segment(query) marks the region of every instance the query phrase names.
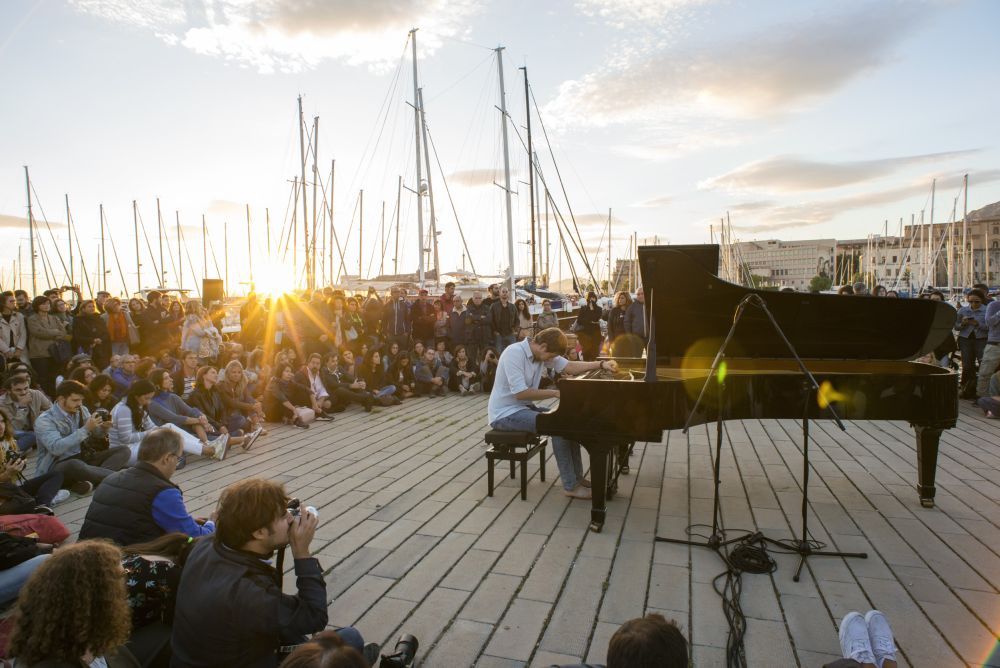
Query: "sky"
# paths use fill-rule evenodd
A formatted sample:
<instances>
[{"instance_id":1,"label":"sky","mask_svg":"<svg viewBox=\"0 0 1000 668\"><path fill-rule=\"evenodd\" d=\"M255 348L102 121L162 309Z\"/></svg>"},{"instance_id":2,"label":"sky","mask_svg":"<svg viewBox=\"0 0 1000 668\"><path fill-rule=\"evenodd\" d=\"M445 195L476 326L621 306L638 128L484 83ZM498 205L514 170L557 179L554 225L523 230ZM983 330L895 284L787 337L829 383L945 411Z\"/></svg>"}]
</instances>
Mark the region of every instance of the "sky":
<instances>
[{"instance_id":1,"label":"sky","mask_svg":"<svg viewBox=\"0 0 1000 668\"><path fill-rule=\"evenodd\" d=\"M937 178L934 221L945 222L964 208L963 175L969 174L968 210L1000 200L1000 148L996 145L1000 104L1000 3L990 0L785 1L771 0L245 0L5 0L0 8L0 283L9 288L20 249L23 282L30 284L24 166L30 168L35 219L40 221L38 272L48 263L58 284L68 272L66 195L79 244L74 244L74 276L81 284L81 256L92 284L97 282L101 204L107 216L108 288L151 286L164 270L167 284L191 286L204 275L201 219L208 229L207 276L227 277L232 292L245 291L253 269L256 284L301 281L303 228L298 220L294 245L288 244L293 181L300 171L298 95L310 134L318 116L318 202L331 198L340 252L330 242L322 252L325 273L365 274L416 270L418 248L410 28L416 28L419 75L432 151L429 158L442 268L497 274L508 265L497 46L503 46L516 272L531 271L524 66L531 86L533 148L554 208L572 228L571 212L594 273L607 273L607 225L610 209L612 258L626 257L632 233L648 243L708 243L728 212L735 239L862 238L930 213L931 183ZM538 251L548 254L552 280L569 277L553 213ZM140 218L141 275L137 275L133 199ZM160 267L156 199L160 199L166 258ZM578 274L587 273L572 240L565 238ZM176 221L186 242L178 260ZM310 154L307 181L315 184ZM305 201L312 218L312 186Z\"/></svg>"}]
</instances>

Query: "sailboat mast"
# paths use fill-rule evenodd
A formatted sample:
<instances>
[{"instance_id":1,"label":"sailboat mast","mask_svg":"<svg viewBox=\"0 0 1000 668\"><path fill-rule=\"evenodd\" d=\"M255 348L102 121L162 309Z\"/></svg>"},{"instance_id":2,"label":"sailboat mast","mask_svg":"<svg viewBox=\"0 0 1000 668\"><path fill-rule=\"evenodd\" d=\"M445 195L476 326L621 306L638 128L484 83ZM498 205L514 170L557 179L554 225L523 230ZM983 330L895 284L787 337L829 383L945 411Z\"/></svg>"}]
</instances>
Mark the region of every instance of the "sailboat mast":
<instances>
[{"instance_id":1,"label":"sailboat mast","mask_svg":"<svg viewBox=\"0 0 1000 668\"><path fill-rule=\"evenodd\" d=\"M330 230L329 271L329 281L331 285L334 283L334 259L333 252L335 245L339 254L339 242L337 239L334 224L334 202L335 180L335 159L331 161L330 192L328 211Z\"/></svg>"},{"instance_id":2,"label":"sailboat mast","mask_svg":"<svg viewBox=\"0 0 1000 668\"><path fill-rule=\"evenodd\" d=\"M163 231L162 218L160 204L160 200L157 196L156 200L157 205L158 237L160 267L159 286L166 286L165 273L166 273L163 254Z\"/></svg>"},{"instance_id":3,"label":"sailboat mast","mask_svg":"<svg viewBox=\"0 0 1000 668\"><path fill-rule=\"evenodd\" d=\"M544 200L545 210L545 269L544 273L546 285L547 288L550 282L549 278L550 274L550 247L549 208L548 204L549 196L548 192L546 188Z\"/></svg>"},{"instance_id":4,"label":"sailboat mast","mask_svg":"<svg viewBox=\"0 0 1000 668\"><path fill-rule=\"evenodd\" d=\"M515 297L514 249L511 192L509 154L507 124L507 117L503 71L502 54L504 47L496 47L499 84L501 121L503 145L505 188L504 186L507 227L509 278L509 290L511 298Z\"/></svg>"},{"instance_id":5,"label":"sailboat mast","mask_svg":"<svg viewBox=\"0 0 1000 668\"><path fill-rule=\"evenodd\" d=\"M207 264L207 229L205 215L202 213L202 234L203 256L203 283L207 276L208 267Z\"/></svg>"},{"instance_id":6,"label":"sailboat mast","mask_svg":"<svg viewBox=\"0 0 1000 668\"><path fill-rule=\"evenodd\" d=\"M359 193L359 265L358 280L362 279L363 268L362 264L363 260L363 218L364 202L363 195L364 191L362 188Z\"/></svg>"},{"instance_id":7,"label":"sailboat mast","mask_svg":"<svg viewBox=\"0 0 1000 668\"><path fill-rule=\"evenodd\" d=\"M401 203L402 175L398 176L396 212L395 231L394 240L395 238L393 264L393 273L398 275L398 258L399 236L400 213Z\"/></svg>"},{"instance_id":8,"label":"sailboat mast","mask_svg":"<svg viewBox=\"0 0 1000 668\"><path fill-rule=\"evenodd\" d=\"M229 265L228 242L228 220L224 220L224 276L225 280L223 290L223 295L225 298L229 285Z\"/></svg>"},{"instance_id":9,"label":"sailboat mast","mask_svg":"<svg viewBox=\"0 0 1000 668\"><path fill-rule=\"evenodd\" d=\"M269 208L265 208L266 241L267 252L267 256L268 262L270 262L271 256L271 246L270 227Z\"/></svg>"},{"instance_id":10,"label":"sailboat mast","mask_svg":"<svg viewBox=\"0 0 1000 668\"><path fill-rule=\"evenodd\" d=\"M318 219L317 198L319 179L317 163L319 123L319 116L315 116L313 130L313 166L312 168L314 180L313 187L313 197L312 240L313 246L311 255L309 256L310 260L308 272L308 286L310 290L315 289L316 263L316 256L318 248L317 239L317 223Z\"/></svg>"},{"instance_id":11,"label":"sailboat mast","mask_svg":"<svg viewBox=\"0 0 1000 668\"><path fill-rule=\"evenodd\" d=\"M937 264L936 257L938 246L934 237L934 217L935 207L936 185L936 177L932 182L931 207L929 221L929 248L928 248L931 264L931 272L930 285L935 285L937 281L936 268Z\"/></svg>"},{"instance_id":12,"label":"sailboat mast","mask_svg":"<svg viewBox=\"0 0 1000 668\"><path fill-rule=\"evenodd\" d=\"M68 194L65 194L66 217L67 221L68 237L69 272L69 285L75 285L74 277L72 231L72 221L68 197Z\"/></svg>"},{"instance_id":13,"label":"sailboat mast","mask_svg":"<svg viewBox=\"0 0 1000 668\"><path fill-rule=\"evenodd\" d=\"M608 214L608 282L607 293L613 296L614 290L612 270L612 211L609 207Z\"/></svg>"},{"instance_id":14,"label":"sailboat mast","mask_svg":"<svg viewBox=\"0 0 1000 668\"><path fill-rule=\"evenodd\" d=\"M178 263L178 275L177 279L178 283L178 289L183 289L183 260L181 234L179 214L179 210L175 210L175 230L177 243Z\"/></svg>"},{"instance_id":15,"label":"sailboat mast","mask_svg":"<svg viewBox=\"0 0 1000 668\"><path fill-rule=\"evenodd\" d=\"M971 286L974 281L969 251L967 247L967 239L968 227L967 223L968 191L968 174L964 174L964 187L963 222L962 235L964 272L967 276L967 284Z\"/></svg>"},{"instance_id":16,"label":"sailboat mast","mask_svg":"<svg viewBox=\"0 0 1000 668\"><path fill-rule=\"evenodd\" d=\"M421 161L421 120L419 100L419 87L417 61L416 27L410 31L409 35L412 42L414 109L415 155L418 234L418 282L420 288L424 288L425 284L423 249L423 215Z\"/></svg>"},{"instance_id":17,"label":"sailboat mast","mask_svg":"<svg viewBox=\"0 0 1000 668\"><path fill-rule=\"evenodd\" d=\"M308 233L308 220L306 189L306 166L305 131L303 110L302 103L302 96L298 95L298 102L299 125L300 143L300 159L302 194L302 222L304 231L305 243L305 260L308 274L309 260ZM294 272L297 276L297 271L296 256L293 251L293 265L296 268ZM293 235L293 250L295 247L295 238Z\"/></svg>"},{"instance_id":18,"label":"sailboat mast","mask_svg":"<svg viewBox=\"0 0 1000 668\"><path fill-rule=\"evenodd\" d=\"M531 231L531 278L532 284L536 284L537 278L536 247L535 212L535 193L534 172L530 110L529 88L527 70L526 66L520 68L523 73L526 114L527 151L529 167L529 203Z\"/></svg>"},{"instance_id":19,"label":"sailboat mast","mask_svg":"<svg viewBox=\"0 0 1000 668\"><path fill-rule=\"evenodd\" d=\"M418 97L420 108L421 124L421 128L424 150L425 167L426 167L427 194L429 202L430 222L430 231L435 271L435 285L439 286L441 273L439 263L438 246L436 224L436 218L434 202L429 151L428 147L426 117L423 100L422 87L418 91Z\"/></svg>"},{"instance_id":20,"label":"sailboat mast","mask_svg":"<svg viewBox=\"0 0 1000 668\"><path fill-rule=\"evenodd\" d=\"M32 206L31 185L28 166L24 166L26 182L27 200L29 231L29 244L32 284L32 295L38 295L37 282L37 278L34 237L34 226L32 210Z\"/></svg>"},{"instance_id":21,"label":"sailboat mast","mask_svg":"<svg viewBox=\"0 0 1000 668\"><path fill-rule=\"evenodd\" d=\"M99 204L100 243L102 280L101 284L104 291L107 291L107 273L108 273L106 261L105 235L104 214L103 203Z\"/></svg>"},{"instance_id":22,"label":"sailboat mast","mask_svg":"<svg viewBox=\"0 0 1000 668\"><path fill-rule=\"evenodd\" d=\"M381 252L380 269L380 275L384 275L384 266L385 244L384 240L385 238L385 199L382 203L381 219L379 228L380 232L380 248Z\"/></svg>"},{"instance_id":23,"label":"sailboat mast","mask_svg":"<svg viewBox=\"0 0 1000 668\"><path fill-rule=\"evenodd\" d=\"M252 290L253 287L254 279L253 271L252 248L252 237L251 220L249 204L246 204L247 241L248 251L248 256L249 277Z\"/></svg>"},{"instance_id":24,"label":"sailboat mast","mask_svg":"<svg viewBox=\"0 0 1000 668\"><path fill-rule=\"evenodd\" d=\"M136 200L133 200L133 217L135 241L137 280L137 292L141 292L141 271L140 248L138 226L138 217Z\"/></svg>"}]
</instances>

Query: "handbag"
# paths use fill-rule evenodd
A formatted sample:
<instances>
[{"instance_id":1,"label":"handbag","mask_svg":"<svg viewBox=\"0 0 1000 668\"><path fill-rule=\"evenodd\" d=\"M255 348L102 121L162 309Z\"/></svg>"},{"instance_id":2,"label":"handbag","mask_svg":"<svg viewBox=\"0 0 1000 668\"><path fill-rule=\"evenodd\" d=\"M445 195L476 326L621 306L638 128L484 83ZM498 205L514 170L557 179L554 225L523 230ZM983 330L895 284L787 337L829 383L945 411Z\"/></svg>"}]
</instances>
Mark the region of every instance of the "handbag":
<instances>
[{"instance_id":1,"label":"handbag","mask_svg":"<svg viewBox=\"0 0 1000 668\"><path fill-rule=\"evenodd\" d=\"M295 410L296 417L304 424L309 424L316 420L316 416L314 409L303 407L296 407Z\"/></svg>"},{"instance_id":2,"label":"handbag","mask_svg":"<svg viewBox=\"0 0 1000 668\"><path fill-rule=\"evenodd\" d=\"M80 446L80 458L89 465L95 465L101 463L96 460L97 455L107 450L110 445L108 436L99 430L87 436Z\"/></svg>"},{"instance_id":3,"label":"handbag","mask_svg":"<svg viewBox=\"0 0 1000 668\"><path fill-rule=\"evenodd\" d=\"M19 486L13 483L8 482L0 483L0 515L18 515L26 513L32 513L37 505L36 500Z\"/></svg>"},{"instance_id":4,"label":"handbag","mask_svg":"<svg viewBox=\"0 0 1000 668\"><path fill-rule=\"evenodd\" d=\"M357 339L359 335L354 326L345 331L345 335L348 341L353 341Z\"/></svg>"}]
</instances>

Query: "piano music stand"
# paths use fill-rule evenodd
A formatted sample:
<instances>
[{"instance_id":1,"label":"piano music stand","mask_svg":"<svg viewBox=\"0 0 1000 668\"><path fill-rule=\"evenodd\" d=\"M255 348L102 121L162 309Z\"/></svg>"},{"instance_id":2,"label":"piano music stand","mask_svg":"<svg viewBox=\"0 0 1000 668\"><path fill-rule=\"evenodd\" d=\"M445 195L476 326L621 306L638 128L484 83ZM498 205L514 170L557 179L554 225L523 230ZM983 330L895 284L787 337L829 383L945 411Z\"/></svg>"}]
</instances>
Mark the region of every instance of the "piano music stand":
<instances>
[{"instance_id":1,"label":"piano music stand","mask_svg":"<svg viewBox=\"0 0 1000 668\"><path fill-rule=\"evenodd\" d=\"M818 396L821 390L819 384L799 356L768 308L763 298L758 293L750 293L737 306L732 325L715 357L707 378L693 407L683 430L686 435L694 417L734 335L747 306L753 304L762 310L798 365L805 378L805 384L811 391L806 393L802 423L803 435L803 492L801 508L802 518L801 539L779 540L758 533L760 539L790 552L799 554L800 560L792 581L798 582L806 559L811 556L831 556L847 558L867 558L867 553L855 553L815 549L808 531L809 431L809 403L814 394ZM714 465L714 493L712 535L705 542L657 537L656 541L702 546L718 551L721 546L741 540L745 537L724 540L719 528L719 498L721 446L725 401L725 380L720 383L719 408L717 418L716 457ZM839 429L845 430L844 424L831 404L828 408Z\"/></svg>"}]
</instances>

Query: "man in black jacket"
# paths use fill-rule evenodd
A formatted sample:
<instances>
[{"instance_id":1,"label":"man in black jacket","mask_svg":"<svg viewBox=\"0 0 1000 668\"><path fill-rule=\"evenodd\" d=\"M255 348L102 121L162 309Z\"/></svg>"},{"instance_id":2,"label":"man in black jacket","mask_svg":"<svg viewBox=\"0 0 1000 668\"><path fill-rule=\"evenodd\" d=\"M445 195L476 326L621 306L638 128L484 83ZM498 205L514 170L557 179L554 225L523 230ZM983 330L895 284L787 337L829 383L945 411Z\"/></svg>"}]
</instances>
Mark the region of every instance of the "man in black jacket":
<instances>
[{"instance_id":1,"label":"man in black jacket","mask_svg":"<svg viewBox=\"0 0 1000 668\"><path fill-rule=\"evenodd\" d=\"M502 354L506 347L516 342L516 333L518 329L518 318L516 308L509 300L509 291L507 287L501 287L499 291L499 300L492 303L490 307L491 311L491 324L495 340L495 344L498 354Z\"/></svg>"},{"instance_id":2,"label":"man in black jacket","mask_svg":"<svg viewBox=\"0 0 1000 668\"><path fill-rule=\"evenodd\" d=\"M326 585L320 564L311 554L310 545L318 525L318 516L304 507L294 517L288 507L289 501L281 484L261 479L250 479L234 483L221 494L217 514L217 532L214 538L201 539L193 548L185 564L178 589L172 637L172 667L177 668L272 668L279 664L278 648L305 642L306 636L324 630L328 622ZM276 550L290 546L297 583L296 595L281 593L282 573L270 563ZM345 643L364 653L371 664L378 656L378 645L365 646L358 630L351 627L336 630Z\"/></svg>"}]
</instances>

